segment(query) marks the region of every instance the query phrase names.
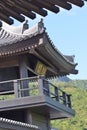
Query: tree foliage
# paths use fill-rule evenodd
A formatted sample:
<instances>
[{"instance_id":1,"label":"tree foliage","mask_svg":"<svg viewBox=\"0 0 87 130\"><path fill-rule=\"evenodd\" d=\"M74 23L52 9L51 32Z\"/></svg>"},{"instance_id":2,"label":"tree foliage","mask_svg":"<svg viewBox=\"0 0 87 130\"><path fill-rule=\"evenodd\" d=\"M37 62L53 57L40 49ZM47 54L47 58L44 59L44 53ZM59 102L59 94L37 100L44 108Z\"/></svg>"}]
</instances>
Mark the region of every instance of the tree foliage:
<instances>
[{"instance_id":1,"label":"tree foliage","mask_svg":"<svg viewBox=\"0 0 87 130\"><path fill-rule=\"evenodd\" d=\"M82 83L82 80L79 84L78 80L76 84L76 80L75 82L71 84L72 83L58 82L60 83L56 82L55 84L60 87L65 91L72 94L72 106L74 110L75 108L76 113L75 117L74 117L67 119L58 120L52 121L52 125L56 128L58 128L60 130L87 130L87 91L86 87L84 90L84 85L82 88L82 84L83 84L86 82ZM81 87L80 85L81 83Z\"/></svg>"}]
</instances>

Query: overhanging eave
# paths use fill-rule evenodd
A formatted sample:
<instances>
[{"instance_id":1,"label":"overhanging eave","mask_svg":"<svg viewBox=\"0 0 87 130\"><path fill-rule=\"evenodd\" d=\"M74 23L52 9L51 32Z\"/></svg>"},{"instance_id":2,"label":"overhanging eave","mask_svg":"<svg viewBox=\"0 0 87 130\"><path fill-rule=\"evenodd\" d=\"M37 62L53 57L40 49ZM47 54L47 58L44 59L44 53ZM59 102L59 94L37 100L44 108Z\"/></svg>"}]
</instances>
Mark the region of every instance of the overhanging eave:
<instances>
[{"instance_id":1,"label":"overhanging eave","mask_svg":"<svg viewBox=\"0 0 87 130\"><path fill-rule=\"evenodd\" d=\"M53 100L49 97L42 95L41 96L33 97L26 97L22 98L24 97L18 99L14 99L5 101L0 101L0 113L8 111L14 111L20 109L28 109L35 112L36 111L40 114L46 115L50 117L50 119L54 119L67 118L71 117L75 115L75 111L72 109L67 107L62 104L58 103L58 102ZM15 101L15 105L14 103Z\"/></svg>"}]
</instances>

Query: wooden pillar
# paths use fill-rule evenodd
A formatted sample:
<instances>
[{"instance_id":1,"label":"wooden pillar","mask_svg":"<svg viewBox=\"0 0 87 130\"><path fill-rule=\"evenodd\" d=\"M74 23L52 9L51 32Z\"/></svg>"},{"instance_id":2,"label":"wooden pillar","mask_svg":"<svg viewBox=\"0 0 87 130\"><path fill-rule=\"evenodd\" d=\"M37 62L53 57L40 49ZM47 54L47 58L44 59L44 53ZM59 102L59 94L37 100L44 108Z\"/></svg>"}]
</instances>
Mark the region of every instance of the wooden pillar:
<instances>
[{"instance_id":1,"label":"wooden pillar","mask_svg":"<svg viewBox=\"0 0 87 130\"><path fill-rule=\"evenodd\" d=\"M27 57L25 56L20 56L19 59L19 67L20 75L20 79L23 78L27 78L28 76L28 71L26 67L27 61ZM29 80L22 80L20 84L21 84L20 87L21 90L26 89L28 90L21 91L21 95L22 97L27 96L29 96L29 90L26 88L29 88Z\"/></svg>"},{"instance_id":2,"label":"wooden pillar","mask_svg":"<svg viewBox=\"0 0 87 130\"><path fill-rule=\"evenodd\" d=\"M14 80L14 90L15 98L18 98L19 96L18 91L18 87L17 80Z\"/></svg>"},{"instance_id":3,"label":"wooden pillar","mask_svg":"<svg viewBox=\"0 0 87 130\"><path fill-rule=\"evenodd\" d=\"M38 82L39 94L39 95L43 95L43 78L41 77L39 77Z\"/></svg>"},{"instance_id":4,"label":"wooden pillar","mask_svg":"<svg viewBox=\"0 0 87 130\"><path fill-rule=\"evenodd\" d=\"M51 126L50 119L48 117L47 124L48 130L51 130Z\"/></svg>"},{"instance_id":5,"label":"wooden pillar","mask_svg":"<svg viewBox=\"0 0 87 130\"><path fill-rule=\"evenodd\" d=\"M66 98L66 93L65 92L61 93L63 94L63 104L66 105L67 105Z\"/></svg>"},{"instance_id":6,"label":"wooden pillar","mask_svg":"<svg viewBox=\"0 0 87 130\"><path fill-rule=\"evenodd\" d=\"M67 97L68 103L68 107L72 108L71 101L71 95L68 94Z\"/></svg>"},{"instance_id":7,"label":"wooden pillar","mask_svg":"<svg viewBox=\"0 0 87 130\"><path fill-rule=\"evenodd\" d=\"M56 101L59 101L59 92L58 87L55 87L55 89Z\"/></svg>"},{"instance_id":8,"label":"wooden pillar","mask_svg":"<svg viewBox=\"0 0 87 130\"><path fill-rule=\"evenodd\" d=\"M47 80L43 80L44 93L45 95L50 96L50 89L49 82Z\"/></svg>"},{"instance_id":9,"label":"wooden pillar","mask_svg":"<svg viewBox=\"0 0 87 130\"><path fill-rule=\"evenodd\" d=\"M32 124L32 115L31 111L27 110L26 109L25 116L25 122L31 124Z\"/></svg>"}]
</instances>

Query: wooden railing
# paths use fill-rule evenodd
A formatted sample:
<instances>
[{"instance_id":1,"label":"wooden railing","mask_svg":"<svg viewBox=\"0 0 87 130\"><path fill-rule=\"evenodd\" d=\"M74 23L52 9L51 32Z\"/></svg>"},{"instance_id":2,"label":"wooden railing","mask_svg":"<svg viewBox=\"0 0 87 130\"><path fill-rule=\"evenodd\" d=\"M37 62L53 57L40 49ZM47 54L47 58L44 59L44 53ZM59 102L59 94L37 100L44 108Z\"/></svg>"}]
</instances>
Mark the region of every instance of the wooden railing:
<instances>
[{"instance_id":1,"label":"wooden railing","mask_svg":"<svg viewBox=\"0 0 87 130\"><path fill-rule=\"evenodd\" d=\"M68 94L58 87L49 82L50 81L44 80L44 84L46 85L43 86L44 94L50 96L52 99L57 101L65 105L66 105L66 106L71 108L71 94Z\"/></svg>"},{"instance_id":2,"label":"wooden railing","mask_svg":"<svg viewBox=\"0 0 87 130\"><path fill-rule=\"evenodd\" d=\"M5 81L0 82L0 88L1 86L2 90L0 90L0 97L1 101L3 98L4 100L8 98L13 99L11 98L16 98L28 96L33 96L44 95L48 96L54 100L59 102L60 103L65 105L66 106L71 108L71 95L66 93L66 92L63 91L59 88L51 83L47 80L42 77L38 76L40 77L36 76L38 77L33 77L18 79L13 80Z\"/></svg>"}]
</instances>

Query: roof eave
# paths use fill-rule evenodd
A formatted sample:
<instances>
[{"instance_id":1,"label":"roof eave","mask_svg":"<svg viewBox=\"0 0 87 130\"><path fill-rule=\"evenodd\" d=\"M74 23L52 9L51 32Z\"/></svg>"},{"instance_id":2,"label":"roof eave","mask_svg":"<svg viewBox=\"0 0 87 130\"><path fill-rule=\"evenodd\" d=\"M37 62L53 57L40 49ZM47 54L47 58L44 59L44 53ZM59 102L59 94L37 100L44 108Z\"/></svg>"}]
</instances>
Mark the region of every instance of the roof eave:
<instances>
[{"instance_id":1,"label":"roof eave","mask_svg":"<svg viewBox=\"0 0 87 130\"><path fill-rule=\"evenodd\" d=\"M72 62L70 61L65 57L64 56L60 51L55 48L52 42L47 39L49 39L45 33L44 32L43 39L43 43L45 47L45 48L48 52L51 58L52 56L55 62L56 60L56 64L62 66L60 67L65 68L63 69L67 71L66 72L71 73L75 74L74 73L76 74L76 72L74 72L75 68L77 64L77 63ZM73 69L73 73L72 71Z\"/></svg>"}]
</instances>

